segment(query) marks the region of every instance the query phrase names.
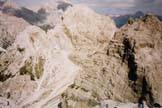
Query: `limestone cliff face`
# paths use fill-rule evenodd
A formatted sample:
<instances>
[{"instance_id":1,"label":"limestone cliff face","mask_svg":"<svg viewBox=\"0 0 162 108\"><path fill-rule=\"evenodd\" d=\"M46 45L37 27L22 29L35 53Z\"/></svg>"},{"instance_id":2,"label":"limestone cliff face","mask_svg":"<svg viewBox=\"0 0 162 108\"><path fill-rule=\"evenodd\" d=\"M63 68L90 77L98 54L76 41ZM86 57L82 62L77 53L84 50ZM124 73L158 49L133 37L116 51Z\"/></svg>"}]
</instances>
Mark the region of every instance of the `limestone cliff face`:
<instances>
[{"instance_id":1,"label":"limestone cliff face","mask_svg":"<svg viewBox=\"0 0 162 108\"><path fill-rule=\"evenodd\" d=\"M120 43L123 43L124 47L124 53L127 53L122 56L122 58L123 62L128 65L128 69L129 69L128 73L128 77L131 82L133 81L135 83L132 85L133 84L129 85L134 87L131 89L133 89L137 96L137 97L142 96L146 98L148 105L155 103L159 103L162 104L162 92L161 94L162 89L162 85L161 81L162 77L162 70L161 72L162 66L162 24L156 17L149 15L143 18L133 22L128 22L130 23L126 25L118 32L117 32L114 38L115 39Z\"/></svg>"},{"instance_id":2,"label":"limestone cliff face","mask_svg":"<svg viewBox=\"0 0 162 108\"><path fill-rule=\"evenodd\" d=\"M97 14L86 7L80 6L75 6L77 7L70 8L66 11L62 19L63 21L56 26L53 30L50 30L46 33L41 29L35 26L31 26L27 28L21 33L17 36L15 42L7 49L7 53L2 53L0 58L1 64L1 82L0 86L1 100L4 107L10 106L11 107L18 107L33 108L38 107L36 108L47 107L45 108L57 107L60 100L59 96L69 85L73 84L74 79L79 72L82 71L81 65L76 62L82 57L83 64L85 59L87 59L87 57L94 53L93 50L101 50L105 48L107 44L111 39L116 29L114 22L108 17L102 16ZM80 13L83 9L84 13ZM89 15L89 17L85 16Z\"/></svg>"},{"instance_id":3,"label":"limestone cliff face","mask_svg":"<svg viewBox=\"0 0 162 108\"><path fill-rule=\"evenodd\" d=\"M81 107L90 108L98 108L103 102L103 100L111 99L123 102L138 102L142 97L146 101L147 105L151 106L156 103L162 104L162 100L161 94L162 88L161 84L162 75L161 71L162 65L162 58L161 54L162 50L162 38L161 40L162 32L162 25L160 21L156 18L152 16L145 16L145 17L136 21L129 21L128 24L115 33L114 37L109 40L105 47L104 44L99 44L103 47L95 49L87 54L82 53L82 47L80 47L80 51L74 54L72 60L82 67L78 75L75 80L73 85L69 86L69 87L62 95L62 103L60 103L63 108L83 108Z\"/></svg>"},{"instance_id":4,"label":"limestone cliff face","mask_svg":"<svg viewBox=\"0 0 162 108\"><path fill-rule=\"evenodd\" d=\"M68 59L68 55L72 50L72 46L69 39L64 34L59 27L54 30L49 31L47 34L41 29L35 26L31 26L17 36L17 38L12 46L8 48L7 53L3 53L1 57L1 76L3 79L1 82L1 95L3 96L2 100L6 99L5 100L12 105L15 105L10 107L30 107L32 108L36 107L40 108L41 107L53 98L57 100L58 94L64 90L67 86L67 85L71 84L76 72L77 66ZM61 36L57 36L57 32L62 33Z\"/></svg>"},{"instance_id":5,"label":"limestone cliff face","mask_svg":"<svg viewBox=\"0 0 162 108\"><path fill-rule=\"evenodd\" d=\"M147 104L151 106L155 103L162 104L162 97L161 93L162 89L161 83L162 75L161 71L162 65L161 61L162 47L162 25L154 16L146 16L145 18L134 21L129 21L127 25L118 30L115 25L113 20L106 16L99 15L83 5L78 5L73 7L70 7L64 12L62 17L54 28L46 32L36 26L29 26L18 35L15 36L15 40L6 50L6 52L2 52L0 56L0 101L2 107L7 108L77 108L105 108L107 105L113 107L117 106L125 108L134 108L138 105L130 102L134 102L137 103L139 98L145 98ZM127 104L117 103L119 102L123 102Z\"/></svg>"}]
</instances>

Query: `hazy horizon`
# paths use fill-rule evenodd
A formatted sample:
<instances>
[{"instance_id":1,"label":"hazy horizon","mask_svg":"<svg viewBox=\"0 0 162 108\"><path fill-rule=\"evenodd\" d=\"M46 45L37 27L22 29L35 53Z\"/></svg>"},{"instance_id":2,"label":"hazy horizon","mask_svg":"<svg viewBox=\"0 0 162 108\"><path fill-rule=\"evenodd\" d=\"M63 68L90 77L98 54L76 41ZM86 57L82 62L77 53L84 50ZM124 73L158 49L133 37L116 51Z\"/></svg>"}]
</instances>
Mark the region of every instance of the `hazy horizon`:
<instances>
[{"instance_id":1,"label":"hazy horizon","mask_svg":"<svg viewBox=\"0 0 162 108\"><path fill-rule=\"evenodd\" d=\"M162 15L162 0L71 0L72 3L77 4L84 4L95 10L96 12L104 14L116 14L120 15L134 13L138 11L141 11L145 13L147 12L151 12L156 14L158 15ZM50 4L57 0L10 0L17 4L22 6L31 7L42 5L49 2Z\"/></svg>"}]
</instances>

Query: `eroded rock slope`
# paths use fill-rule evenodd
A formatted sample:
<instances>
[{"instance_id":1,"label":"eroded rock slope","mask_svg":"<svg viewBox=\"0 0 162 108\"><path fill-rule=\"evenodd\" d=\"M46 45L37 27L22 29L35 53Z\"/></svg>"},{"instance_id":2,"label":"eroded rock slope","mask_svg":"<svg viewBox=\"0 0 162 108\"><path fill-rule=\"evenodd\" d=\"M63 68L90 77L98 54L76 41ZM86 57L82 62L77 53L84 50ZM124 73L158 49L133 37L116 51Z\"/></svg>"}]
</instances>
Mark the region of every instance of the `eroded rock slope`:
<instances>
[{"instance_id":1,"label":"eroded rock slope","mask_svg":"<svg viewBox=\"0 0 162 108\"><path fill-rule=\"evenodd\" d=\"M145 103L151 107L157 104L162 104L162 79L162 71L161 73L162 65L162 26L160 21L156 17L148 15L138 20L134 21L130 20L127 25L126 25L115 33L114 37L107 41L106 44L98 42L97 45L101 47L95 48L95 44L89 48L93 51L88 52L86 48L79 45L79 51L73 54L72 60L83 68L79 72L79 73L74 82L62 95L62 103L59 105L66 108L98 108L104 101L109 99L118 101L123 102L133 102L137 103L142 100L147 102ZM126 106L130 108L134 106ZM88 43L87 46L91 46ZM75 34L71 32L72 35Z\"/></svg>"},{"instance_id":2,"label":"eroded rock slope","mask_svg":"<svg viewBox=\"0 0 162 108\"><path fill-rule=\"evenodd\" d=\"M2 52L0 56L0 105L4 108L96 108L105 107L108 105L112 107L131 108L137 107L138 105L132 103L137 103L140 98L145 99L148 106L154 105L155 103L162 104L162 88L161 84L162 75L161 71L162 65L161 61L162 53L162 24L158 19L152 16L147 16L136 21L129 21L128 24L123 27L119 30L117 29L113 20L106 16L99 15L83 5L76 5L78 6L71 7L66 10L61 18L59 23L52 29L46 32L35 26L29 26L17 36L14 42L7 48L6 52ZM117 103L122 102L128 104Z\"/></svg>"},{"instance_id":3,"label":"eroded rock slope","mask_svg":"<svg viewBox=\"0 0 162 108\"><path fill-rule=\"evenodd\" d=\"M25 21L23 19L12 16L7 15L0 12L0 47L5 49L13 43L16 37L19 33L20 32L21 32L28 26L30 25Z\"/></svg>"}]
</instances>

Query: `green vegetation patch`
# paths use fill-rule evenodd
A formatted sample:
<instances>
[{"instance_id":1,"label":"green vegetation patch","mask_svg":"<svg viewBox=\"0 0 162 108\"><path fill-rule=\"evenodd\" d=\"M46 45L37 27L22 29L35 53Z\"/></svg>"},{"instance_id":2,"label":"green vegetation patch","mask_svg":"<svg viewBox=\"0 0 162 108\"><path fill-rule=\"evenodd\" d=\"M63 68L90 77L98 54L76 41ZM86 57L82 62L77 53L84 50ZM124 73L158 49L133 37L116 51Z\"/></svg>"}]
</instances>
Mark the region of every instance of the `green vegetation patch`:
<instances>
[{"instance_id":1,"label":"green vegetation patch","mask_svg":"<svg viewBox=\"0 0 162 108\"><path fill-rule=\"evenodd\" d=\"M51 29L54 28L54 27L48 24L46 24L39 27L46 32Z\"/></svg>"},{"instance_id":2,"label":"green vegetation patch","mask_svg":"<svg viewBox=\"0 0 162 108\"><path fill-rule=\"evenodd\" d=\"M20 75L30 75L31 80L34 80L34 73L33 75L32 71L33 73L32 66L31 62L27 62L21 69L20 67Z\"/></svg>"},{"instance_id":3,"label":"green vegetation patch","mask_svg":"<svg viewBox=\"0 0 162 108\"><path fill-rule=\"evenodd\" d=\"M44 59L40 58L38 59L38 63L36 63L34 69L35 69L35 73L34 74L32 63L30 59L28 62L24 63L26 64L20 69L20 75L30 75L31 80L35 80L35 76L38 80L43 74L44 69L43 65L44 67Z\"/></svg>"},{"instance_id":4,"label":"green vegetation patch","mask_svg":"<svg viewBox=\"0 0 162 108\"><path fill-rule=\"evenodd\" d=\"M96 100L90 99L88 101L88 106L93 107L94 107L99 104L98 103Z\"/></svg>"},{"instance_id":5,"label":"green vegetation patch","mask_svg":"<svg viewBox=\"0 0 162 108\"><path fill-rule=\"evenodd\" d=\"M44 60L45 59L39 58L38 62L35 66L35 71L36 73L35 74L38 79L43 75L44 67Z\"/></svg>"}]
</instances>

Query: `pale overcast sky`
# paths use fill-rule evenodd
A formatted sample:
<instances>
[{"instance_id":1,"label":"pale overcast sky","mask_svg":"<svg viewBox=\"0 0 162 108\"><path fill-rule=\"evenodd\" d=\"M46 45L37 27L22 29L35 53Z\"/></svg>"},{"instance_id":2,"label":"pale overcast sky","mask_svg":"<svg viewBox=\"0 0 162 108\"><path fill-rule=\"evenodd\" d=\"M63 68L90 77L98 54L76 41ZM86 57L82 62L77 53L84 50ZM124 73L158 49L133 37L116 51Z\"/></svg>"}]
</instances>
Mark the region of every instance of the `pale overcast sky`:
<instances>
[{"instance_id":1,"label":"pale overcast sky","mask_svg":"<svg viewBox=\"0 0 162 108\"><path fill-rule=\"evenodd\" d=\"M73 2L71 3L79 4L81 3L86 5L92 8L96 11L100 13L107 14L122 14L133 13L137 11L149 12L153 12L157 14L162 15L162 0L70 0ZM11 0L21 5L26 6L32 6L42 4L48 2L52 2L57 0Z\"/></svg>"}]
</instances>

